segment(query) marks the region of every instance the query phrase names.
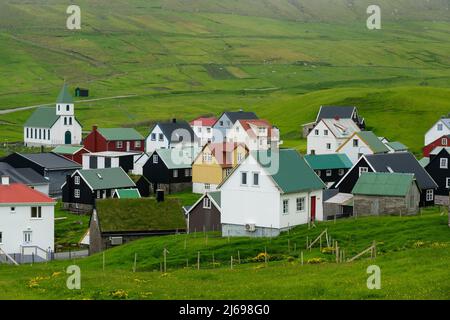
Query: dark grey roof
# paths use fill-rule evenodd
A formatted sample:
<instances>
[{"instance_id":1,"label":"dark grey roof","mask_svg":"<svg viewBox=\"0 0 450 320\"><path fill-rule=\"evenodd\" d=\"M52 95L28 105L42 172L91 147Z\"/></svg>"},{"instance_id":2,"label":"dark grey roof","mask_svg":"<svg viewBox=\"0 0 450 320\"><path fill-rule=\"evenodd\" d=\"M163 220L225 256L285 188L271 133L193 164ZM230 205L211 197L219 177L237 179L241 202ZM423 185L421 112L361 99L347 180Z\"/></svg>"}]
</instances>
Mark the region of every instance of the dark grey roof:
<instances>
[{"instance_id":1,"label":"dark grey roof","mask_svg":"<svg viewBox=\"0 0 450 320\"><path fill-rule=\"evenodd\" d=\"M81 165L62 156L58 155L54 153L36 153L32 154L19 154L23 157L32 161L45 168L50 170L65 169L81 169Z\"/></svg>"},{"instance_id":2,"label":"dark grey roof","mask_svg":"<svg viewBox=\"0 0 450 320\"><path fill-rule=\"evenodd\" d=\"M233 124L238 120L252 120L259 119L255 113L253 112L238 111L236 112L224 112L224 116L225 114L230 120Z\"/></svg>"},{"instance_id":3,"label":"dark grey roof","mask_svg":"<svg viewBox=\"0 0 450 320\"><path fill-rule=\"evenodd\" d=\"M38 185L47 184L50 182L31 168L15 168L8 164L4 162L0 162L0 175L5 175L10 177L12 183L21 183L27 185Z\"/></svg>"},{"instance_id":4,"label":"dark grey roof","mask_svg":"<svg viewBox=\"0 0 450 320\"><path fill-rule=\"evenodd\" d=\"M332 119L338 117L342 119L351 119L353 113L356 108L355 106L322 106L317 117L317 122L321 120L322 119Z\"/></svg>"},{"instance_id":5,"label":"dark grey roof","mask_svg":"<svg viewBox=\"0 0 450 320\"><path fill-rule=\"evenodd\" d=\"M180 121L172 122L174 121L170 122L158 123L154 126L158 125L162 131L165 136L172 142L180 142L176 135L172 136L175 130L187 130L189 133L191 137L191 141L189 142L193 142L197 140L197 138L189 123L185 121Z\"/></svg>"},{"instance_id":6,"label":"dark grey roof","mask_svg":"<svg viewBox=\"0 0 450 320\"><path fill-rule=\"evenodd\" d=\"M418 184L421 189L430 189L438 187L436 183L426 171L420 164L416 158L411 153L407 152L397 152L399 153L380 154L368 155L364 156L376 172L390 172L390 168L393 172L400 173L413 173L415 176Z\"/></svg>"}]
</instances>

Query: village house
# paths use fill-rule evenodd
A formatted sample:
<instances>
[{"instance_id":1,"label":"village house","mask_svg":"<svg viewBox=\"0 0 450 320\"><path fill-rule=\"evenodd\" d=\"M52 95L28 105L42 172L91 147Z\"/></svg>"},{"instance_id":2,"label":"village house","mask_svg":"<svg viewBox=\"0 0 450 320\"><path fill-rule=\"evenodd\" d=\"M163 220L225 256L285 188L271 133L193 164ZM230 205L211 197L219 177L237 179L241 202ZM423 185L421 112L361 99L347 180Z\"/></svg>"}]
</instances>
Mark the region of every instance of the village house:
<instances>
[{"instance_id":1,"label":"village house","mask_svg":"<svg viewBox=\"0 0 450 320\"><path fill-rule=\"evenodd\" d=\"M148 153L144 152L134 157L134 166L132 172L132 174L137 175L142 175L143 173L143 167L150 157Z\"/></svg>"},{"instance_id":2,"label":"village house","mask_svg":"<svg viewBox=\"0 0 450 320\"><path fill-rule=\"evenodd\" d=\"M143 197L149 197L151 196L153 191L153 187L151 183L149 182L145 176L133 176L136 186L139 191L140 195Z\"/></svg>"},{"instance_id":3,"label":"village house","mask_svg":"<svg viewBox=\"0 0 450 320\"><path fill-rule=\"evenodd\" d=\"M227 140L228 132L238 120L257 120L258 118L256 114L252 112L246 112L241 110L236 112L224 112L219 118L213 126L213 142L216 143L226 142Z\"/></svg>"},{"instance_id":4,"label":"village house","mask_svg":"<svg viewBox=\"0 0 450 320\"><path fill-rule=\"evenodd\" d=\"M145 144L144 146L145 138L133 128L98 128L97 126L93 126L92 131L84 140L84 147L92 153L109 151L120 152L135 152L139 153L144 152Z\"/></svg>"},{"instance_id":5,"label":"village house","mask_svg":"<svg viewBox=\"0 0 450 320\"><path fill-rule=\"evenodd\" d=\"M103 152L88 153L84 154L82 161L83 169L92 169L115 168L121 167L127 173L132 171L134 167L134 159L137 153L128 152L107 151Z\"/></svg>"},{"instance_id":6,"label":"village house","mask_svg":"<svg viewBox=\"0 0 450 320\"><path fill-rule=\"evenodd\" d=\"M184 121L179 121L176 119L172 119L172 122L158 122L152 127L149 134L146 139L146 152L149 154L158 149L169 149L177 147L190 147L199 145L199 140L188 122Z\"/></svg>"},{"instance_id":7,"label":"village house","mask_svg":"<svg viewBox=\"0 0 450 320\"><path fill-rule=\"evenodd\" d=\"M394 153L367 155L362 156L339 182L331 187L339 190L339 193L351 194L352 191L360 176L366 172L404 173L414 174L416 180L420 190L420 207L430 206L434 206L434 192L438 187L436 183L430 175L426 171L412 154L408 152L401 152L397 153Z\"/></svg>"},{"instance_id":8,"label":"village house","mask_svg":"<svg viewBox=\"0 0 450 320\"><path fill-rule=\"evenodd\" d=\"M95 205L97 199L111 198L118 189L123 189L136 188L135 184L122 168L107 168L103 169L98 169L78 170L71 175L66 177L66 181L62 186L62 203L63 208L73 211L87 213L91 212Z\"/></svg>"},{"instance_id":9,"label":"village house","mask_svg":"<svg viewBox=\"0 0 450 320\"><path fill-rule=\"evenodd\" d=\"M208 143L212 142L213 136L213 126L216 122L218 118L212 117L200 117L191 121L190 124L194 133L195 133L202 147Z\"/></svg>"},{"instance_id":10,"label":"village house","mask_svg":"<svg viewBox=\"0 0 450 320\"><path fill-rule=\"evenodd\" d=\"M425 141L424 145L427 146L435 141L439 138L444 136L445 135L450 135L450 114L447 116L443 116L426 132L425 137Z\"/></svg>"},{"instance_id":11,"label":"village house","mask_svg":"<svg viewBox=\"0 0 450 320\"><path fill-rule=\"evenodd\" d=\"M236 165L243 161L248 153L248 149L244 144L230 143L210 143L205 145L193 162L192 167L192 171L193 193L201 193L215 191L217 187Z\"/></svg>"},{"instance_id":12,"label":"village house","mask_svg":"<svg viewBox=\"0 0 450 320\"><path fill-rule=\"evenodd\" d=\"M353 216L376 215L403 215L416 214L419 210L420 192L413 174L403 173L379 172L368 172L362 174L359 178L352 191L353 197Z\"/></svg>"},{"instance_id":13,"label":"village house","mask_svg":"<svg viewBox=\"0 0 450 320\"><path fill-rule=\"evenodd\" d=\"M305 155L304 159L315 172L327 186L330 186L341 179L353 165L349 158L348 158L346 154L339 154L335 154L313 155Z\"/></svg>"},{"instance_id":14,"label":"village house","mask_svg":"<svg viewBox=\"0 0 450 320\"><path fill-rule=\"evenodd\" d=\"M67 175L70 175L80 168L81 170L81 165L62 156L54 153L38 153L28 154L12 153L3 159L2 161L7 163L15 168L31 168L49 182L49 189L48 193L50 197L54 197L58 198L61 197L61 186L65 181Z\"/></svg>"},{"instance_id":15,"label":"village house","mask_svg":"<svg viewBox=\"0 0 450 320\"><path fill-rule=\"evenodd\" d=\"M336 152L346 154L352 163L356 163L361 156L364 155L378 154L389 153L390 149L371 131L360 131L352 134L341 146L337 148Z\"/></svg>"},{"instance_id":16,"label":"village house","mask_svg":"<svg viewBox=\"0 0 450 320\"><path fill-rule=\"evenodd\" d=\"M10 256L7 260L13 259L18 263L48 261L54 248L54 211L55 201L42 193L20 183L10 183L9 176L2 176L0 184L0 257L5 258L6 254Z\"/></svg>"},{"instance_id":17,"label":"village house","mask_svg":"<svg viewBox=\"0 0 450 320\"><path fill-rule=\"evenodd\" d=\"M56 107L43 107L37 108L26 122L24 126L24 144L29 147L38 146L78 145L80 145L82 140L82 126L75 117L74 104L73 98L68 91L67 85L65 83L56 101Z\"/></svg>"},{"instance_id":18,"label":"village house","mask_svg":"<svg viewBox=\"0 0 450 320\"><path fill-rule=\"evenodd\" d=\"M7 163L3 162L0 162L0 176L8 176L11 183L20 183L25 185L29 187L46 195L49 195L49 181L32 169L30 168L15 168Z\"/></svg>"},{"instance_id":19,"label":"village house","mask_svg":"<svg viewBox=\"0 0 450 320\"><path fill-rule=\"evenodd\" d=\"M431 151L438 147L442 147L447 148L445 147L450 147L450 134L448 135L444 135L440 137L434 141L427 145L423 148L423 156L425 157L429 157Z\"/></svg>"},{"instance_id":20,"label":"village house","mask_svg":"<svg viewBox=\"0 0 450 320\"><path fill-rule=\"evenodd\" d=\"M89 250L91 255L113 247L146 237L167 235L185 232L186 228L186 222L184 218L180 200L176 199L168 199L164 201L158 201L151 198L145 199L110 199L98 201L90 220L89 236L90 244Z\"/></svg>"},{"instance_id":21,"label":"village house","mask_svg":"<svg viewBox=\"0 0 450 320\"><path fill-rule=\"evenodd\" d=\"M186 217L189 234L190 233L200 232L221 231L221 199L220 192L217 191L213 192L208 192L204 194L191 206L186 208Z\"/></svg>"},{"instance_id":22,"label":"village house","mask_svg":"<svg viewBox=\"0 0 450 320\"><path fill-rule=\"evenodd\" d=\"M358 126L360 130L365 130L365 119L359 116L358 112L357 107L353 106L321 106L317 115L315 121L308 123L302 125L302 135L305 139L317 124L323 119L350 119Z\"/></svg>"},{"instance_id":23,"label":"village house","mask_svg":"<svg viewBox=\"0 0 450 320\"><path fill-rule=\"evenodd\" d=\"M192 188L192 163L194 158L198 152L198 148L192 147L179 147L171 149L158 149L153 152L143 168L143 176L150 182L152 193L156 193L157 190L163 190L168 194L185 190Z\"/></svg>"},{"instance_id":24,"label":"village house","mask_svg":"<svg viewBox=\"0 0 450 320\"><path fill-rule=\"evenodd\" d=\"M248 156L218 187L221 192L221 219L223 236L237 236L268 237L275 236L295 226L317 220L323 220L322 201L322 193L326 186L309 166L304 159L298 152L292 149L282 149L278 151L272 150L266 151L250 152Z\"/></svg>"},{"instance_id":25,"label":"village house","mask_svg":"<svg viewBox=\"0 0 450 320\"><path fill-rule=\"evenodd\" d=\"M231 129L228 130L226 142L239 143L245 144L250 150L270 149L273 146L278 147L280 142L279 129L273 126L266 120L259 119L245 120L240 119L235 122Z\"/></svg>"},{"instance_id":26,"label":"village house","mask_svg":"<svg viewBox=\"0 0 450 320\"><path fill-rule=\"evenodd\" d=\"M428 173L434 180L437 183L438 187L435 192L435 204L440 205L448 205L450 189L450 147L436 147L429 155L429 161L425 168Z\"/></svg>"},{"instance_id":27,"label":"village house","mask_svg":"<svg viewBox=\"0 0 450 320\"><path fill-rule=\"evenodd\" d=\"M82 164L82 160L83 154L88 153L90 152L82 146L69 146L63 145L65 146L58 146L51 151L52 152L60 155L66 158L79 164Z\"/></svg>"},{"instance_id":28,"label":"village house","mask_svg":"<svg viewBox=\"0 0 450 320\"><path fill-rule=\"evenodd\" d=\"M359 132L360 128L355 123L352 119L347 119L335 118L333 119L321 119L313 129L307 136L307 154L329 154L336 153L338 148L352 136L355 132Z\"/></svg>"}]
</instances>

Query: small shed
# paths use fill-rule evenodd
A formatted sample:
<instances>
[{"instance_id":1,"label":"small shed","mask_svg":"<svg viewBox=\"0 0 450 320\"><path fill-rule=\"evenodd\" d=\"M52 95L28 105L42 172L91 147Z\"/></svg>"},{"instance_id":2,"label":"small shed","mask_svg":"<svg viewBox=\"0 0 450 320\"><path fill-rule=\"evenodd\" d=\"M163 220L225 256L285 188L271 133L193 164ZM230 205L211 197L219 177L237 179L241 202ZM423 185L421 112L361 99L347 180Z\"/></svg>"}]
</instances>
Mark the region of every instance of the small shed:
<instances>
[{"instance_id":1,"label":"small shed","mask_svg":"<svg viewBox=\"0 0 450 320\"><path fill-rule=\"evenodd\" d=\"M414 174L396 173L382 173L368 172L361 175L354 187L352 192L353 196L353 203L354 215L362 215L415 214L419 211L420 193Z\"/></svg>"},{"instance_id":2,"label":"small shed","mask_svg":"<svg viewBox=\"0 0 450 320\"><path fill-rule=\"evenodd\" d=\"M96 201L96 209L93 213L90 220L89 236L90 246L90 254L97 253L115 246L121 245L145 237L175 234L186 230L186 224L183 213L181 202L179 199L169 199L159 202L153 198L148 198L144 199L108 199Z\"/></svg>"},{"instance_id":3,"label":"small shed","mask_svg":"<svg viewBox=\"0 0 450 320\"><path fill-rule=\"evenodd\" d=\"M220 191L206 193L199 198L197 202L186 210L186 214L188 229L188 233L198 232L221 231L221 195Z\"/></svg>"},{"instance_id":4,"label":"small shed","mask_svg":"<svg viewBox=\"0 0 450 320\"><path fill-rule=\"evenodd\" d=\"M89 90L84 88L77 87L75 90L75 96L78 97L89 97Z\"/></svg>"}]
</instances>

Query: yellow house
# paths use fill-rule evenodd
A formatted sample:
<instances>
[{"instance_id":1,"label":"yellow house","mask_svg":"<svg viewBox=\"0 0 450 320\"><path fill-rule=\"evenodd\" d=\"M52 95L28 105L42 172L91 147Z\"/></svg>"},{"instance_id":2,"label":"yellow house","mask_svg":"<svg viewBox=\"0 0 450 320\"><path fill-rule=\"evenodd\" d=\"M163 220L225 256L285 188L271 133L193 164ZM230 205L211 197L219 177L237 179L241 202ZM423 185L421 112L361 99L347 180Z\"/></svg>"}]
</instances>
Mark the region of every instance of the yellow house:
<instances>
[{"instance_id":1,"label":"yellow house","mask_svg":"<svg viewBox=\"0 0 450 320\"><path fill-rule=\"evenodd\" d=\"M205 145L194 161L192 167L193 193L203 193L216 190L217 187L222 181L231 171L234 167L245 159L248 153L248 149L244 144L236 143L228 143L209 143Z\"/></svg>"}]
</instances>

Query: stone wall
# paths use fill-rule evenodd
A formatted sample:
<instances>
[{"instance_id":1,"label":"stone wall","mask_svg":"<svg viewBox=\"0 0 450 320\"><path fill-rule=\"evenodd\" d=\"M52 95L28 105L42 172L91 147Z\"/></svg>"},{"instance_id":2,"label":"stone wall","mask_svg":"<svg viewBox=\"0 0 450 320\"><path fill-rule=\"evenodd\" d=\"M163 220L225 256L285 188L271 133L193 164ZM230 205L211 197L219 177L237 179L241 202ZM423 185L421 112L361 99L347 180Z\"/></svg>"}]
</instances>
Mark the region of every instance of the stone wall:
<instances>
[{"instance_id":1,"label":"stone wall","mask_svg":"<svg viewBox=\"0 0 450 320\"><path fill-rule=\"evenodd\" d=\"M245 229L245 225L222 224L222 236L225 237L231 236L229 237L276 237L280 235L280 233L292 228L292 227L281 229L272 228L264 227L260 227L256 226L256 230L254 232L250 232Z\"/></svg>"},{"instance_id":2,"label":"stone wall","mask_svg":"<svg viewBox=\"0 0 450 320\"><path fill-rule=\"evenodd\" d=\"M418 205L408 209L407 202L405 197L392 197L372 196L354 195L354 216L375 215L403 214L402 215L416 214L419 210Z\"/></svg>"}]
</instances>

